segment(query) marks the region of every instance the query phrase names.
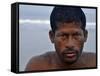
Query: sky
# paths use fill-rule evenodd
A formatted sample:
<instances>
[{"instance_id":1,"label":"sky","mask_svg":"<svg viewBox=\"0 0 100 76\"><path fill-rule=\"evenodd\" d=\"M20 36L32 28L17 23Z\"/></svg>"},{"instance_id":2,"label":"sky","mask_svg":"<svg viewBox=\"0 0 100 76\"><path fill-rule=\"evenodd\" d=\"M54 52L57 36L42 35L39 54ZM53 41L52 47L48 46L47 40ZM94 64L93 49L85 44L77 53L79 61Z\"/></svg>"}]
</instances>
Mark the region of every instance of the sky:
<instances>
[{"instance_id":1,"label":"sky","mask_svg":"<svg viewBox=\"0 0 100 76\"><path fill-rule=\"evenodd\" d=\"M40 23L46 24L50 24L50 19L49 21L50 15L50 14L54 6L44 6L30 5L20 5L20 11L19 15L20 19L20 23L28 23L35 24L33 23L38 24L42 24ZM95 28L96 16L95 17L96 13L96 10L92 8L82 8L82 9L84 12L86 16L87 26L88 28ZM92 24L92 27L91 26Z\"/></svg>"}]
</instances>

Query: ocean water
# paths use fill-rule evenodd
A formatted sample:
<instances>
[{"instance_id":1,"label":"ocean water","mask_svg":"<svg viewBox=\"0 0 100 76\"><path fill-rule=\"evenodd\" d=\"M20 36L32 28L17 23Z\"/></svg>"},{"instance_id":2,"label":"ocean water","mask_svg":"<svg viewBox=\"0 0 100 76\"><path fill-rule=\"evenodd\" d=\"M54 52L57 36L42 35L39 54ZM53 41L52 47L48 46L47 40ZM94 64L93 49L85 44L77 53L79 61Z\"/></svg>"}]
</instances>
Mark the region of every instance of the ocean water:
<instances>
[{"instance_id":1,"label":"ocean water","mask_svg":"<svg viewBox=\"0 0 100 76\"><path fill-rule=\"evenodd\" d=\"M48 51L54 51L54 48L52 43L50 42L48 33L50 28L46 25L42 25L42 26L38 24L34 25L30 24L21 24L19 27L20 34L19 35L19 41L20 39L19 47L20 45L19 54L19 69L20 71L24 71L26 65L30 58L34 56L42 54ZM85 43L83 51L88 52L94 52L95 54L96 50L96 29L94 28L90 28L86 29L88 30L88 38L86 43Z\"/></svg>"}]
</instances>

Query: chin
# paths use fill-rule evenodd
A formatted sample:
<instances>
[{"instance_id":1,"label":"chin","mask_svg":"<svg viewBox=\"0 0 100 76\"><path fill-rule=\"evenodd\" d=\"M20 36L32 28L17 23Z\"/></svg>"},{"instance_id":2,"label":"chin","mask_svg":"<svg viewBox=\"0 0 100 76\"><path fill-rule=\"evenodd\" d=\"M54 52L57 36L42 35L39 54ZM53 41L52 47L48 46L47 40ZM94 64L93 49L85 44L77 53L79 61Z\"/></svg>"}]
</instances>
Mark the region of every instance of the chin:
<instances>
[{"instance_id":1,"label":"chin","mask_svg":"<svg viewBox=\"0 0 100 76\"><path fill-rule=\"evenodd\" d=\"M74 64L77 60L73 61L63 61L67 64Z\"/></svg>"},{"instance_id":2,"label":"chin","mask_svg":"<svg viewBox=\"0 0 100 76\"><path fill-rule=\"evenodd\" d=\"M63 63L69 64L73 64L77 62L78 58L74 58L76 59L66 59L62 60L65 62Z\"/></svg>"}]
</instances>

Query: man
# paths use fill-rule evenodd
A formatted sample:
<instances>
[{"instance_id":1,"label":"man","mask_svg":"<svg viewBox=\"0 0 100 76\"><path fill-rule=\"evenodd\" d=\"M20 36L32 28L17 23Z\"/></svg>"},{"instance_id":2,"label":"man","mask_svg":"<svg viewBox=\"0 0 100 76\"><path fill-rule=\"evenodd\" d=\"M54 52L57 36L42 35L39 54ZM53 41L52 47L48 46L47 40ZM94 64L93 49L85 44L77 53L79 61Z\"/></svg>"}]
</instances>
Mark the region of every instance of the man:
<instances>
[{"instance_id":1,"label":"man","mask_svg":"<svg viewBox=\"0 0 100 76\"><path fill-rule=\"evenodd\" d=\"M95 54L91 53L86 53L82 52L85 41L86 42L88 35L88 31L84 28L86 28L86 18L84 13L81 9L80 7L69 7L59 6L55 6L55 7L52 12L50 17L50 21L52 30L49 31L49 36L52 43L54 44L55 48L56 51L52 52L49 52L39 56L33 57L29 62L26 67L25 71L29 71L42 70L54 70L65 69L69 69L86 68L91 68L96 67L96 58Z\"/></svg>"}]
</instances>

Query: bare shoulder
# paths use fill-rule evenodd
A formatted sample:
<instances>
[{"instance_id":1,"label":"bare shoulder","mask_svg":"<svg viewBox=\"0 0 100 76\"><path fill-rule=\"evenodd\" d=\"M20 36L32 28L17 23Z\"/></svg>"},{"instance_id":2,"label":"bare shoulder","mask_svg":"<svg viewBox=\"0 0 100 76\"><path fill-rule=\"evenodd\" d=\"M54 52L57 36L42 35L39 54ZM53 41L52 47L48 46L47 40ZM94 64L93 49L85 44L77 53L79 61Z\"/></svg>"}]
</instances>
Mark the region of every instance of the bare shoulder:
<instances>
[{"instance_id":1,"label":"bare shoulder","mask_svg":"<svg viewBox=\"0 0 100 76\"><path fill-rule=\"evenodd\" d=\"M90 67L96 67L96 54L94 53L89 53L87 52L82 54L82 59L85 64Z\"/></svg>"},{"instance_id":2,"label":"bare shoulder","mask_svg":"<svg viewBox=\"0 0 100 76\"><path fill-rule=\"evenodd\" d=\"M53 52L48 52L42 55L36 56L31 58L26 66L25 71L31 71L38 70L42 70L45 69L43 70L47 69L48 66L49 68L50 60L50 56L53 55Z\"/></svg>"},{"instance_id":3,"label":"bare shoulder","mask_svg":"<svg viewBox=\"0 0 100 76\"><path fill-rule=\"evenodd\" d=\"M85 52L82 54L82 58L83 57L87 59L96 59L96 54L94 53L89 52Z\"/></svg>"}]
</instances>

